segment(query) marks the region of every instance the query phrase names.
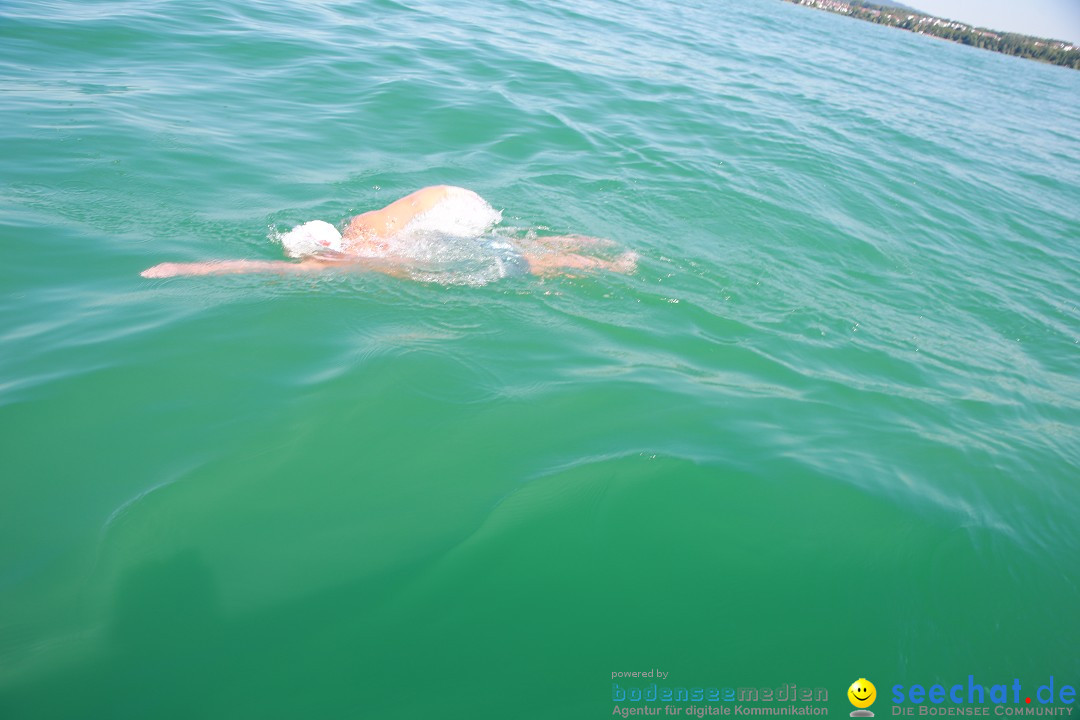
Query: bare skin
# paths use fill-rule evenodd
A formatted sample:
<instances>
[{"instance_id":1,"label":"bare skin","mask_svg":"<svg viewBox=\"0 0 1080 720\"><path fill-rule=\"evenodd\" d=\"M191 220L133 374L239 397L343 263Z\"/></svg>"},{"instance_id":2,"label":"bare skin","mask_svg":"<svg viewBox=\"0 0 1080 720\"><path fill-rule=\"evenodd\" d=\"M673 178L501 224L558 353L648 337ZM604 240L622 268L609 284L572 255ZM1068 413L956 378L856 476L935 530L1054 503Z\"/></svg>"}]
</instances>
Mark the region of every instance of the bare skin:
<instances>
[{"instance_id":1,"label":"bare skin","mask_svg":"<svg viewBox=\"0 0 1080 720\"><path fill-rule=\"evenodd\" d=\"M370 257L371 252L384 253L389 249L389 239L418 215L431 209L456 189L451 186L440 185L422 188L378 210L369 211L353 217L342 234L354 253L306 258L298 262L278 261L232 260L186 263L162 263L142 271L141 276L148 278L162 278L179 276L269 273L289 274L322 272L330 268L347 270L380 272L397 277L407 277L408 262L391 256ZM548 252L537 253L523 252L531 273L541 276L560 274L570 270L605 270L626 273L634 272L637 255L631 251L611 261L575 252L591 247L610 245L611 241L577 235L536 238Z\"/></svg>"}]
</instances>

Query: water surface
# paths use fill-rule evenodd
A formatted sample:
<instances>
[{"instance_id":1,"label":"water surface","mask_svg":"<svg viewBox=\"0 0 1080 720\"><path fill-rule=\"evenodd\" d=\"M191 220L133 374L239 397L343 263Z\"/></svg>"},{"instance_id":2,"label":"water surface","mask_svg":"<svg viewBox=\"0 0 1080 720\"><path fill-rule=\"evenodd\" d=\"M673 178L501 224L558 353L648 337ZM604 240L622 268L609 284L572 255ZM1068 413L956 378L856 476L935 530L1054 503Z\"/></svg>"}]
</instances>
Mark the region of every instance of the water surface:
<instances>
[{"instance_id":1,"label":"water surface","mask_svg":"<svg viewBox=\"0 0 1080 720\"><path fill-rule=\"evenodd\" d=\"M0 9L0 242L0 443L0 715L16 718L163 717L610 717L612 671L662 667L678 685L829 687L831 714L847 713L846 686L870 677L885 701L890 685L940 682L1077 683L1080 419L1080 74L769 0L750 2L255 2L10 2ZM642 255L637 274L507 279L477 288L406 282L378 275L250 276L146 280L138 272L161 261L285 257L273 233L315 218L334 223L436 182L471 187L494 205L510 228L611 238Z\"/></svg>"}]
</instances>

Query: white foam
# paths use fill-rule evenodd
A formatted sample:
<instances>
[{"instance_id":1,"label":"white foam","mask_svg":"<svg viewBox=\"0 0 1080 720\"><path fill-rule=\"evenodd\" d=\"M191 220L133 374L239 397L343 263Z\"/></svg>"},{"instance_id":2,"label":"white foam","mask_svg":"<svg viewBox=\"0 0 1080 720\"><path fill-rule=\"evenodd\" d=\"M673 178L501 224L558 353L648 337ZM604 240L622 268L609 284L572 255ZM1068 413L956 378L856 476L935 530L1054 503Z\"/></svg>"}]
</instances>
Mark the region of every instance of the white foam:
<instances>
[{"instance_id":1,"label":"white foam","mask_svg":"<svg viewBox=\"0 0 1080 720\"><path fill-rule=\"evenodd\" d=\"M475 192L463 188L451 187L444 199L427 211L413 218L403 229L401 233L436 233L448 236L465 237L476 237L487 232L502 219L502 214Z\"/></svg>"}]
</instances>

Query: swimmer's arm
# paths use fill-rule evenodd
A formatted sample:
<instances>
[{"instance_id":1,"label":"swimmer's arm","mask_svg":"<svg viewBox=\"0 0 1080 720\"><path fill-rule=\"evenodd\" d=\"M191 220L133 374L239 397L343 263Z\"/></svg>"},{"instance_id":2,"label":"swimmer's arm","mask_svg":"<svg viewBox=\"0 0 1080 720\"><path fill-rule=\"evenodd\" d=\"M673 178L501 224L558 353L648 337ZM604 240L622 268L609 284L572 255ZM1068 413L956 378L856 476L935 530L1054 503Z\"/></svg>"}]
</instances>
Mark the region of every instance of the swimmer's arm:
<instances>
[{"instance_id":1,"label":"swimmer's arm","mask_svg":"<svg viewBox=\"0 0 1080 720\"><path fill-rule=\"evenodd\" d=\"M284 261L233 260L189 263L162 263L142 271L141 276L148 278L163 278L181 276L269 273L289 274L316 273L331 268L359 271L375 271L398 277L406 277L407 275L402 265L387 259L373 258L346 261L311 259L307 259L297 263Z\"/></svg>"}]
</instances>

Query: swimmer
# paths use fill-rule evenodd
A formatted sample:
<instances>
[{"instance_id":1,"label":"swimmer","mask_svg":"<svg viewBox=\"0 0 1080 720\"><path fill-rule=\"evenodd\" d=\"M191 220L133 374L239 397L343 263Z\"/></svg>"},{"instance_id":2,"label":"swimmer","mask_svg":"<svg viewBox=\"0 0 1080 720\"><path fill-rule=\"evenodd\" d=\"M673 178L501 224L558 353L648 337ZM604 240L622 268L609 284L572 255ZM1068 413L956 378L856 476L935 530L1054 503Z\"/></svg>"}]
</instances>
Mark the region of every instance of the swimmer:
<instances>
[{"instance_id":1,"label":"swimmer","mask_svg":"<svg viewBox=\"0 0 1080 720\"><path fill-rule=\"evenodd\" d=\"M142 271L145 278L252 273L306 273L323 271L329 268L380 272L397 277L408 277L411 260L394 255L393 236L424 214L434 210L449 199L482 204L494 217L493 225L500 217L482 198L471 191L451 186L440 185L420 189L378 210L369 211L353 217L340 235L328 223L311 223L326 227L315 228L292 248L286 242L286 248L304 256L297 262L281 261L229 260L187 263L162 263ZM611 245L611 241L579 235L535 238L539 251L522 250L500 241L496 246L505 252L499 266L513 265L537 276L548 276L578 270L604 270L631 274L636 268L637 253L627 252L612 261L582 253L593 248ZM468 232L479 234L484 228L474 228Z\"/></svg>"}]
</instances>

